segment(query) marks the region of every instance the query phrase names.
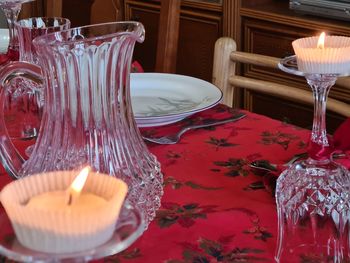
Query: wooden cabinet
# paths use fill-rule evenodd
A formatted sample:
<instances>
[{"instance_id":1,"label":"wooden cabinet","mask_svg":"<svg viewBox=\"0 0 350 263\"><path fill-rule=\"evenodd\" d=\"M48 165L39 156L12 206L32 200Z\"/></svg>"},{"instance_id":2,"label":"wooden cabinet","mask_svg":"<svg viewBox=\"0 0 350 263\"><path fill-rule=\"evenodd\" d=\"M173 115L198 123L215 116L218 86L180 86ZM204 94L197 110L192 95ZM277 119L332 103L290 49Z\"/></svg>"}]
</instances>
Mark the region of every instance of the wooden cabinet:
<instances>
[{"instance_id":1,"label":"wooden cabinet","mask_svg":"<svg viewBox=\"0 0 350 263\"><path fill-rule=\"evenodd\" d=\"M209 81L211 81L213 52L216 39L222 36L223 26L222 5L221 1L196 1L182 1L181 6L179 36L176 72L179 74L189 75ZM155 67L156 49L162 47L157 47L158 27L159 14L160 10L160 1L152 0L148 1L144 0L125 0L125 20L138 20L144 24L146 32L146 38L143 44L137 44L134 53L135 59L139 60L146 71L153 71Z\"/></svg>"},{"instance_id":2,"label":"wooden cabinet","mask_svg":"<svg viewBox=\"0 0 350 263\"><path fill-rule=\"evenodd\" d=\"M333 35L350 35L350 31L347 22L298 14L288 8L289 0L264 0L260 1L248 0L240 0L239 13L240 24L236 26L240 39L239 44L239 48L245 51L274 56L279 57L284 57L293 54L292 45L292 41L302 37L319 35L323 31ZM246 108L252 111L268 115L274 118L283 119L302 127L310 127L312 123L312 117L313 109L310 107L260 94L253 92L245 91L242 97L242 107ZM242 75L263 79L273 79L283 83L287 83L302 89L309 89L305 79L277 71L266 70L260 67L244 67L241 71ZM338 86L332 88L329 96L343 101L349 103L350 101L350 87L346 88ZM344 118L331 113L327 113L327 125L331 133Z\"/></svg>"}]
</instances>

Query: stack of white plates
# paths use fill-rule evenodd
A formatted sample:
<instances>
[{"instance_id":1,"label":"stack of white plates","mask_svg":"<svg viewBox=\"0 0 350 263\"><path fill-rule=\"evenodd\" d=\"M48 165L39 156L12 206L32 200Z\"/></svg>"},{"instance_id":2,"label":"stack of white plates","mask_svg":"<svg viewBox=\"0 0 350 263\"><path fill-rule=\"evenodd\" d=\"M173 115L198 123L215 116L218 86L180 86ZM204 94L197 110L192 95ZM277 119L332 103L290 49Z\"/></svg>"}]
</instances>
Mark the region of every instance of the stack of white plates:
<instances>
[{"instance_id":1,"label":"stack of white plates","mask_svg":"<svg viewBox=\"0 0 350 263\"><path fill-rule=\"evenodd\" d=\"M214 106L220 102L222 98L222 91L212 84L206 81L192 77L182 75L159 73L133 73L131 76L131 94L132 106L136 122L139 127L145 127L165 125L179 121L186 117Z\"/></svg>"},{"instance_id":2,"label":"stack of white plates","mask_svg":"<svg viewBox=\"0 0 350 263\"><path fill-rule=\"evenodd\" d=\"M9 30L5 28L0 28L0 54L5 53L7 52L9 43Z\"/></svg>"}]
</instances>

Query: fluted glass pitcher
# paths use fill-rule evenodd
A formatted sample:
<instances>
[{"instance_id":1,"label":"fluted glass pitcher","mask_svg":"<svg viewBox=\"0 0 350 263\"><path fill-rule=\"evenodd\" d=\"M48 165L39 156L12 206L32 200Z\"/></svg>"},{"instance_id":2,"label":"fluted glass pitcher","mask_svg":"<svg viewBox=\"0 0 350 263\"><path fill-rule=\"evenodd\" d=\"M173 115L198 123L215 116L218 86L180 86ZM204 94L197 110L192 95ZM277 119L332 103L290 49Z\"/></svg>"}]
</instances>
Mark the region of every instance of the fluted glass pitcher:
<instances>
[{"instance_id":1,"label":"fluted glass pitcher","mask_svg":"<svg viewBox=\"0 0 350 263\"><path fill-rule=\"evenodd\" d=\"M162 194L162 176L159 164L156 159L148 150L141 137L133 117L130 95L130 68L135 41L144 42L144 26L137 22L114 22L69 29L38 37L33 41L39 60L40 67L26 62L13 62L0 71L1 99L0 107L4 108L4 99L7 83L17 77L26 77L43 84L44 105L40 129L33 151L26 162L15 148L7 134L2 115L0 126L0 156L2 163L10 175L15 178L48 171L63 170L71 170L88 165L95 171L112 175L122 179L129 185L128 200L143 211L147 222L154 218L156 209L160 207L160 198Z\"/></svg>"}]
</instances>

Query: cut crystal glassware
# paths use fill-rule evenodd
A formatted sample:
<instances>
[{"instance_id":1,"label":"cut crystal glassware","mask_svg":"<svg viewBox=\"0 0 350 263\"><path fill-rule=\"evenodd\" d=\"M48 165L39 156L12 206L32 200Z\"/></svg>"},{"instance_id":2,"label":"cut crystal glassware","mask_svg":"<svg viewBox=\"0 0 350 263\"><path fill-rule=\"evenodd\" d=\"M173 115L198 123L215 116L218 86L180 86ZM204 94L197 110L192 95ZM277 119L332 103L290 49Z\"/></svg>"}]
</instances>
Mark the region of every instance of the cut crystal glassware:
<instances>
[{"instance_id":1,"label":"cut crystal glassware","mask_svg":"<svg viewBox=\"0 0 350 263\"><path fill-rule=\"evenodd\" d=\"M38 134L44 99L43 89L42 85L37 85L34 82L24 78L18 78L10 88L13 90L9 93L7 106L8 112L6 114L17 117L13 121L7 123L7 128L12 137L22 139L35 138ZM38 57L34 46L32 42L36 37L50 33L68 29L70 28L70 20L58 17L33 17L19 20L15 22L16 31L18 35L19 47L19 60L28 62L38 64ZM29 156L32 150L32 146L29 146L25 152ZM18 118L18 111L22 112L20 121Z\"/></svg>"},{"instance_id":2,"label":"cut crystal glassware","mask_svg":"<svg viewBox=\"0 0 350 263\"><path fill-rule=\"evenodd\" d=\"M295 57L288 57L280 62L280 67L283 71L297 75L305 76L307 82L312 89L315 103L313 125L308 153L309 158L303 161L295 162L278 177L276 189L276 198L278 214L278 237L275 258L276 262L347 262L350 256L349 238L350 202L350 176L346 168L334 162L331 157L332 149L327 137L325 113L326 109L326 100L330 89L334 84L339 75L333 74L305 74L295 69Z\"/></svg>"},{"instance_id":3,"label":"cut crystal glassware","mask_svg":"<svg viewBox=\"0 0 350 263\"><path fill-rule=\"evenodd\" d=\"M6 124L8 125L10 136L14 138L27 140L36 137L38 131L28 122L34 122L38 118L32 116L37 115L36 106L32 107L35 102L35 94L27 91L26 86L20 79L14 79L7 85L12 86L8 90L7 98L6 99L7 103L5 110L7 116L7 120ZM7 49L7 53L2 55L2 62L0 67L11 61L17 61L19 58L19 46L18 35L15 26L17 20L23 4L35 0L0 0L0 6L6 17L8 25L9 35L9 44ZM20 121L19 119L16 126L14 123L13 112L23 111L29 113L22 115Z\"/></svg>"},{"instance_id":4,"label":"cut crystal glassware","mask_svg":"<svg viewBox=\"0 0 350 263\"><path fill-rule=\"evenodd\" d=\"M18 60L19 45L17 35L14 24L17 20L23 4L25 3L35 1L33 0L0 0L0 7L4 12L7 19L9 30L10 41L9 43L8 54L11 60Z\"/></svg>"},{"instance_id":5,"label":"cut crystal glassware","mask_svg":"<svg viewBox=\"0 0 350 263\"><path fill-rule=\"evenodd\" d=\"M132 205L140 208L144 214L147 225L155 216L155 211L160 207L160 199L163 193L160 165L155 156L150 153L142 139L134 119L131 105L130 92L130 72L133 49L136 41L143 42L144 38L144 28L142 24L137 22L116 22L110 23L74 28L37 37L33 42L37 52L39 66L25 62L13 62L3 68L0 74L0 83L3 92L7 80L19 75L28 77L40 84L44 83L44 94L45 100L40 129L33 151L26 162L14 147L4 125L0 125L0 158L8 173L14 178L20 178L29 175L48 171L71 170L88 165L95 171L115 176L125 181L129 187L127 199ZM4 106L1 99L0 108Z\"/></svg>"}]
</instances>

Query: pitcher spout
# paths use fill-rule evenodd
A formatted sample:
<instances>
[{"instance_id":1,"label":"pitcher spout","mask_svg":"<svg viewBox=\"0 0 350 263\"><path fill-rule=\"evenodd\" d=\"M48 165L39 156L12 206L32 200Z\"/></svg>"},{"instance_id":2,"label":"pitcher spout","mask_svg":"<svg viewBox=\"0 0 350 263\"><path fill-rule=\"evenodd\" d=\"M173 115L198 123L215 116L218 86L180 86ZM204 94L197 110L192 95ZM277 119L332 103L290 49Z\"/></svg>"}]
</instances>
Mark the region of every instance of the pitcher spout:
<instances>
[{"instance_id":1,"label":"pitcher spout","mask_svg":"<svg viewBox=\"0 0 350 263\"><path fill-rule=\"evenodd\" d=\"M137 29L135 31L136 41L140 43L143 43L145 39L145 29L143 25L143 24L137 22Z\"/></svg>"}]
</instances>

